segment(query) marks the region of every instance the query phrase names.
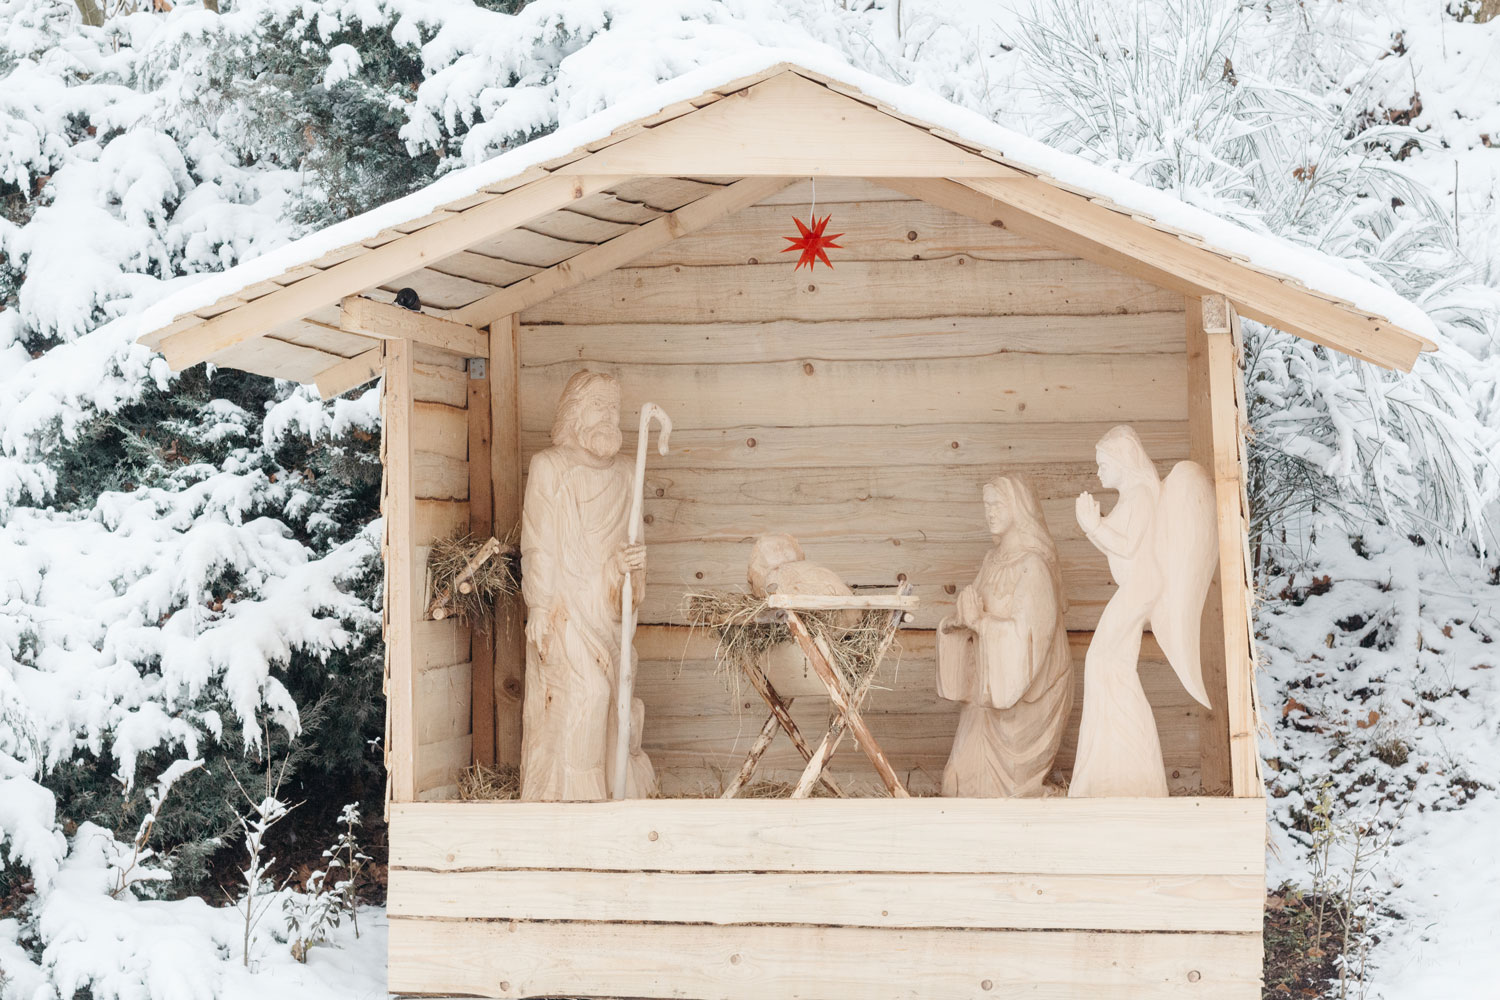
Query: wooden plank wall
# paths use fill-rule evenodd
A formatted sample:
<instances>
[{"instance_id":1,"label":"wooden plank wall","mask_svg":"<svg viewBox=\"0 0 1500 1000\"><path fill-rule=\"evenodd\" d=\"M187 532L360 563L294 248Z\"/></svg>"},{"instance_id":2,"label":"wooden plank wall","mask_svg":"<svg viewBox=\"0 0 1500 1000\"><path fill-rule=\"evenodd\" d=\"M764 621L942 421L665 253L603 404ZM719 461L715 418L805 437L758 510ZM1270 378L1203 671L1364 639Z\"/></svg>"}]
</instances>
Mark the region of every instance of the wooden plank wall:
<instances>
[{"instance_id":1,"label":"wooden plank wall","mask_svg":"<svg viewBox=\"0 0 1500 1000\"><path fill-rule=\"evenodd\" d=\"M832 212L831 230L844 233L834 270L794 271L792 255L779 255L794 214L806 217L812 190L804 181L737 215L527 310L520 318L520 434L524 461L546 444L561 385L579 367L611 372L623 381L627 449L633 448L638 408L647 400L663 405L675 421L671 456L649 458L646 500L648 579L642 622L680 623L683 597L694 588L742 588L751 541L762 531L790 531L810 554L858 585L891 585L904 573L923 602L915 626L931 630L974 574L989 545L979 489L997 473L1024 474L1035 484L1061 553L1071 629L1088 633L1112 590L1106 562L1075 526L1075 494L1099 488L1092 454L1098 438L1116 422L1133 424L1163 471L1189 454L1186 340L1183 297L867 182L825 180L817 184L818 212ZM661 647L641 659L647 750L691 787L748 747L762 719L700 681L712 668L702 656L671 655ZM892 692L876 697L898 766L938 775L952 735L955 707L933 697L930 638L913 637ZM1198 710L1162 668L1143 671L1160 718L1171 786L1181 793L1198 789ZM1078 637L1075 661L1081 672L1084 637Z\"/></svg>"},{"instance_id":2,"label":"wooden plank wall","mask_svg":"<svg viewBox=\"0 0 1500 1000\"><path fill-rule=\"evenodd\" d=\"M393 992L494 997L595 996L925 998L1042 995L1059 999L1207 997L1246 1000L1260 996L1264 805L1250 800L1196 798L1156 800L667 800L609 803L421 803L394 807L391 821L389 987Z\"/></svg>"},{"instance_id":3,"label":"wooden plank wall","mask_svg":"<svg viewBox=\"0 0 1500 1000\"><path fill-rule=\"evenodd\" d=\"M424 578L428 551L433 541L470 529L469 417L466 409L470 388L463 358L417 345L413 349L411 440L412 446L412 481L415 500L411 537L419 580ZM472 715L471 634L453 620L435 621L424 618L430 595L426 587L414 603L412 658L414 685L411 738L414 748L414 797L419 800L457 798L457 773L471 762L472 750Z\"/></svg>"}]
</instances>

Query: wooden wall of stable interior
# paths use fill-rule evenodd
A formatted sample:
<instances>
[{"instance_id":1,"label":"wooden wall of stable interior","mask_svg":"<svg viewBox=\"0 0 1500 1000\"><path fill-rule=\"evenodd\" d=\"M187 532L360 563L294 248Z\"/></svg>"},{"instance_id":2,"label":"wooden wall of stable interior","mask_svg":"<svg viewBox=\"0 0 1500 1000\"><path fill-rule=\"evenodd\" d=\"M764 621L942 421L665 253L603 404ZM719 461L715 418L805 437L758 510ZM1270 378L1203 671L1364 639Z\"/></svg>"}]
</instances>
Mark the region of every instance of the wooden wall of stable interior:
<instances>
[{"instance_id":1,"label":"wooden wall of stable interior","mask_svg":"<svg viewBox=\"0 0 1500 1000\"><path fill-rule=\"evenodd\" d=\"M1037 995L1063 1000L1183 997L1246 1000L1260 996L1264 802L1231 798L929 800L659 800L610 803L413 803L391 809L389 988L396 993L500 997L645 996L762 1000L772 997L936 998Z\"/></svg>"},{"instance_id":2,"label":"wooden wall of stable interior","mask_svg":"<svg viewBox=\"0 0 1500 1000\"><path fill-rule=\"evenodd\" d=\"M520 433L524 460L544 446L560 388L579 367L610 371L623 381L627 448L634 448L634 422L643 401L659 402L673 418L672 454L647 462L648 585L642 622L680 623L683 596L693 588L742 588L751 540L762 531L790 531L810 554L858 585L892 585L904 573L922 602L916 628L932 629L972 578L989 544L980 497L981 484L999 473L1026 475L1036 487L1059 547L1069 602L1068 627L1087 634L1112 590L1105 560L1081 534L1072 515L1075 494L1098 487L1093 457L1096 440L1117 422L1133 424L1163 471L1190 454L1186 338L1183 297L867 182L822 181L815 194L845 249L831 252L837 268L794 271L792 255L779 255L794 214L805 217L812 192L806 181L651 255L541 303L520 316ZM704 784L746 750L764 716L714 685L710 657L700 645L662 632L642 646L641 685L647 704L646 745L672 789ZM956 707L935 698L930 637L912 633L889 692L875 694L879 734L898 767L938 776L952 736ZM1169 779L1179 793L1198 789L1200 711L1160 662L1142 669L1160 723ZM810 729L826 700L795 708ZM791 762L778 749L767 760L770 775ZM853 751L840 755L839 767L862 767ZM1086 635L1074 636L1079 671Z\"/></svg>"},{"instance_id":3,"label":"wooden wall of stable interior","mask_svg":"<svg viewBox=\"0 0 1500 1000\"><path fill-rule=\"evenodd\" d=\"M391 732L388 746L393 754L410 753L413 764L409 789L393 788L395 801L456 798L457 775L472 759L471 693L471 638L468 630L451 619L438 622L425 617L429 589L423 584L428 550L434 541L469 529L470 514L468 390L464 358L418 346L404 348L412 354L409 404L410 498L404 502L389 495L389 485L399 478L391 463L399 460L389 449L391 423L387 422L387 492L384 505L388 540L400 535L409 538L414 596L408 603L387 598L388 614L405 607L409 620L393 627L410 629L409 652L411 678L409 732ZM396 553L388 551L388 579L407 578ZM388 367L386 376L387 420L391 420L393 378ZM391 717L397 720L396 699L393 695Z\"/></svg>"}]
</instances>

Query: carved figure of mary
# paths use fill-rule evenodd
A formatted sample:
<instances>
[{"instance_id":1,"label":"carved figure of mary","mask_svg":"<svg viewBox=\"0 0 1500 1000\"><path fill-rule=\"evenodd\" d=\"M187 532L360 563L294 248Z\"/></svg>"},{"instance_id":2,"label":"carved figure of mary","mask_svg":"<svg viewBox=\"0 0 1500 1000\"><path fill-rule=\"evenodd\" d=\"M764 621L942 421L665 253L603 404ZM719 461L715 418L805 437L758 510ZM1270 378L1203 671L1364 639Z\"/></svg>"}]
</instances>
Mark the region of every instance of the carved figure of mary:
<instances>
[{"instance_id":1,"label":"carved figure of mary","mask_svg":"<svg viewBox=\"0 0 1500 1000\"><path fill-rule=\"evenodd\" d=\"M982 563L975 581L959 593L955 614L939 624L937 693L943 698L963 702L957 733L943 776L942 795L969 797L1020 797L1040 795L1055 758L1071 711L1074 680L1063 614L1066 608L1056 549L1033 491L1022 480L1001 476L983 487L986 516L995 544Z\"/></svg>"},{"instance_id":2,"label":"carved figure of mary","mask_svg":"<svg viewBox=\"0 0 1500 1000\"><path fill-rule=\"evenodd\" d=\"M1132 427L1120 425L1106 433L1095 448L1101 485L1118 491L1119 500L1109 515L1102 518L1098 501L1086 492L1077 497L1076 517L1087 538L1105 555L1117 589L1100 616L1085 658L1083 709L1070 796L1167 796L1168 789L1155 717L1139 678L1138 665L1143 631L1149 624L1166 658L1189 693L1206 707L1209 703L1202 679L1199 645L1201 612L1218 557L1213 487L1201 465L1180 461L1163 481Z\"/></svg>"}]
</instances>

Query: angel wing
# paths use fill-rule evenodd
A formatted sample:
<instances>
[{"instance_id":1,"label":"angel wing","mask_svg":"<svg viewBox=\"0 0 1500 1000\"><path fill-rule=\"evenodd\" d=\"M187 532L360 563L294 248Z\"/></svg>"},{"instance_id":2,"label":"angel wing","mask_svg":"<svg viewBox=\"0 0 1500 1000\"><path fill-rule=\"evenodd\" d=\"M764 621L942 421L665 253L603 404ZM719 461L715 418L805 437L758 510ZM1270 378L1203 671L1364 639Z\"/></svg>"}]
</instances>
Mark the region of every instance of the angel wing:
<instances>
[{"instance_id":1,"label":"angel wing","mask_svg":"<svg viewBox=\"0 0 1500 1000\"><path fill-rule=\"evenodd\" d=\"M1211 706L1202 677L1200 653L1200 630L1202 611L1217 561L1218 546L1214 487L1207 473L1199 464L1185 460L1174 467L1163 482L1152 530L1152 543L1163 585L1150 614L1151 628L1169 663L1190 695L1206 707Z\"/></svg>"}]
</instances>

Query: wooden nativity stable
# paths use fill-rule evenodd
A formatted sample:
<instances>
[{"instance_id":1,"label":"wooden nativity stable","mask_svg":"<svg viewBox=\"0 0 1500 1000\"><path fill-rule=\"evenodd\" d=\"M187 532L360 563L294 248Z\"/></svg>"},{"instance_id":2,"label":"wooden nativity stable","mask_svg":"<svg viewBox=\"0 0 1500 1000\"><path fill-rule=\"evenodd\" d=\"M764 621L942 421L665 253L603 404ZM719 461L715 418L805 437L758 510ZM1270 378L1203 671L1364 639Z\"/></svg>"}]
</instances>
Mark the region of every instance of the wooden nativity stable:
<instances>
[{"instance_id":1,"label":"wooden nativity stable","mask_svg":"<svg viewBox=\"0 0 1500 1000\"><path fill-rule=\"evenodd\" d=\"M1305 252L1257 237L1253 254L1179 224L1218 221L958 110L844 69L782 64L708 69L272 254L191 286L152 312L146 340L177 369L203 361L314 384L329 397L382 376L390 846L390 990L418 996L567 997L1259 997L1265 825L1252 680L1240 315L1391 368L1406 369L1431 342L1390 319L1392 295L1349 275L1333 290ZM1140 671L1160 732L1172 796L1158 799L952 799L932 796L953 736L957 706L934 695L933 630L989 546L979 486L998 473L1023 473L1034 483L1060 550L1076 673L1111 584L1105 559L1079 533L1072 498L1097 485L1094 443L1118 423L1132 424L1161 469L1191 456L1213 475L1220 561L1201 631L1211 710L1187 696L1148 637ZM670 455L647 466L648 583L637 641L645 734L666 798L612 802L457 802L457 774L472 762L516 762L520 744L524 641L519 600L498 609L493 637L425 617L427 547L459 531L503 535L517 523L528 459L543 447L564 380L584 366L620 378L627 449L643 402L659 402L676 422ZM855 586L910 581L921 605L865 714L914 797L885 798L860 752L846 745L832 769L859 796L794 800L707 798L738 765L763 715L751 692L736 700L713 670L713 638L683 625L682 599L690 589L742 587L750 539L764 531L789 531ZM842 236L831 269L795 270L783 238L814 203ZM775 655L769 672L806 729L820 731L829 706L797 653ZM764 759L761 776L795 776L803 764L783 740ZM390 304L405 287L419 292L420 313ZM1070 768L1080 698L1058 764Z\"/></svg>"}]
</instances>

